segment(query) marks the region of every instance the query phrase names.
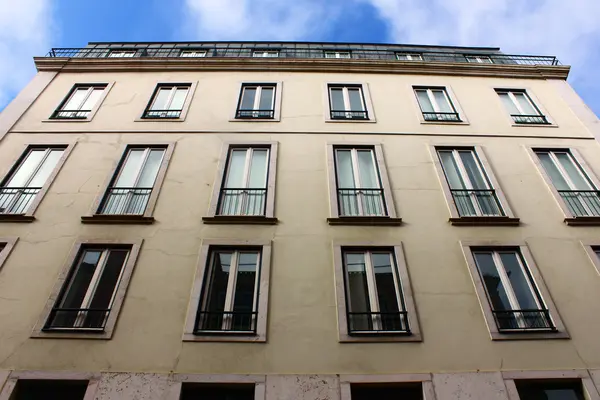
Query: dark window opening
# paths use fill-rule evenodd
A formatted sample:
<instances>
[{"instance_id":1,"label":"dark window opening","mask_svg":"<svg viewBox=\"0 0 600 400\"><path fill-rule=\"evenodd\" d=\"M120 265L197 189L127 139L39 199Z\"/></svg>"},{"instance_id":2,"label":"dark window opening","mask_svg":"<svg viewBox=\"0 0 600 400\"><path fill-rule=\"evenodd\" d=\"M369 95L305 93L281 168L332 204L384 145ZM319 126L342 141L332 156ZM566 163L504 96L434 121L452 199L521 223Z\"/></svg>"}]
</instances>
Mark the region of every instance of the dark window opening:
<instances>
[{"instance_id":1,"label":"dark window opening","mask_svg":"<svg viewBox=\"0 0 600 400\"><path fill-rule=\"evenodd\" d=\"M195 383L183 383L180 400L254 400L255 384L217 384Z\"/></svg>"},{"instance_id":2,"label":"dark window opening","mask_svg":"<svg viewBox=\"0 0 600 400\"><path fill-rule=\"evenodd\" d=\"M519 396L521 400L585 400L581 380L559 379L561 380L516 380L515 383Z\"/></svg>"},{"instance_id":3,"label":"dark window opening","mask_svg":"<svg viewBox=\"0 0 600 400\"><path fill-rule=\"evenodd\" d=\"M413 383L380 384L351 384L351 399L354 400L408 400L423 400L422 384L418 382Z\"/></svg>"},{"instance_id":4,"label":"dark window opening","mask_svg":"<svg viewBox=\"0 0 600 400\"><path fill-rule=\"evenodd\" d=\"M13 400L83 400L88 386L88 381L82 380L18 380L12 395L9 399Z\"/></svg>"}]
</instances>

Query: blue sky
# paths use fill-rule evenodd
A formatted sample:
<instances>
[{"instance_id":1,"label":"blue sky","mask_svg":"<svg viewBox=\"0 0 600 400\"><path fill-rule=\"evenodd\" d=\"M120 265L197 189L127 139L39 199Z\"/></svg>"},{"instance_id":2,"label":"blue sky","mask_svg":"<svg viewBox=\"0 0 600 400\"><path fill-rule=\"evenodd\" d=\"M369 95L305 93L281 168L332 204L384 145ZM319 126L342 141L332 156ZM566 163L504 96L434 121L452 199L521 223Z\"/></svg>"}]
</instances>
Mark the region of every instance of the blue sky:
<instances>
[{"instance_id":1,"label":"blue sky","mask_svg":"<svg viewBox=\"0 0 600 400\"><path fill-rule=\"evenodd\" d=\"M600 82L596 72L600 57L600 24L596 21L600 11L600 1L596 0L257 0L110 0L93 1L73 0L0 0L0 110L15 96L35 73L32 60L33 55L43 55L52 47L82 47L89 41L180 41L203 40L292 40L380 42L474 46L497 46L507 53L524 54L555 55L565 64L573 65L569 82L596 113L600 115Z\"/></svg>"}]
</instances>

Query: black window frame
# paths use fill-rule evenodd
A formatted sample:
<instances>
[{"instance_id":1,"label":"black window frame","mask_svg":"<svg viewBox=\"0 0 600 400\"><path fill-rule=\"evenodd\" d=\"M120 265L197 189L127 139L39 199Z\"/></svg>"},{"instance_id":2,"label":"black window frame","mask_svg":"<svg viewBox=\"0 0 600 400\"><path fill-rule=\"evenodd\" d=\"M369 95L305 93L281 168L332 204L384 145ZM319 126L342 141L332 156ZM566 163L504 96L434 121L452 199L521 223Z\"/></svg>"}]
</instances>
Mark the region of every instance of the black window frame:
<instances>
[{"instance_id":1,"label":"black window frame","mask_svg":"<svg viewBox=\"0 0 600 400\"><path fill-rule=\"evenodd\" d=\"M190 94L192 90L192 83L158 83L155 88L147 104L141 117L141 119L148 120L174 120L181 119L187 106ZM159 92L163 88L183 88L183 87L187 88L187 95L182 108L178 110L152 110L151 108ZM149 113L165 113L165 116L150 116Z\"/></svg>"},{"instance_id":2,"label":"black window frame","mask_svg":"<svg viewBox=\"0 0 600 400\"><path fill-rule=\"evenodd\" d=\"M365 95L365 90L362 83L355 84L329 83L327 85L328 106L331 120L370 120L369 111ZM331 89L342 89L347 88L359 89L364 110L363 111L343 110L332 110L332 102ZM350 113L350 117L346 115Z\"/></svg>"},{"instance_id":3,"label":"black window frame","mask_svg":"<svg viewBox=\"0 0 600 400\"><path fill-rule=\"evenodd\" d=\"M238 100L236 108L235 119L242 120L255 120L257 119L274 120L275 116L278 98L277 96L278 86L278 82L269 82L271 83L263 82L246 82L241 84ZM251 109L240 109L245 88L251 88L253 87L262 87L271 87L273 90L272 109L265 110L257 109L259 110Z\"/></svg>"},{"instance_id":4,"label":"black window frame","mask_svg":"<svg viewBox=\"0 0 600 400\"><path fill-rule=\"evenodd\" d=\"M101 88L103 92L107 90L109 84L105 83L76 83L70 90L65 98L61 102L49 118L53 120L87 120L98 105L97 103L91 110L64 110L63 108L68 102L72 97L78 89L85 88ZM77 113L73 116L59 116L62 112ZM86 115L79 115L79 113L86 113ZM99 102L101 102L103 98L99 98Z\"/></svg>"}]
</instances>

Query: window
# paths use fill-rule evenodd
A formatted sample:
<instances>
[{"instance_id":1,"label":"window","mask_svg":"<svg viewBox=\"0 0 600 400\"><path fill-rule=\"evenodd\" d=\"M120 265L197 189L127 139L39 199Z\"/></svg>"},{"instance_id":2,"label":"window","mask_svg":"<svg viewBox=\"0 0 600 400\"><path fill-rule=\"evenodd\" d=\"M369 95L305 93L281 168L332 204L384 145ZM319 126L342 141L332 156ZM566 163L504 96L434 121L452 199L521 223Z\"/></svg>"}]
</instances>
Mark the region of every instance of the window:
<instances>
[{"instance_id":1,"label":"window","mask_svg":"<svg viewBox=\"0 0 600 400\"><path fill-rule=\"evenodd\" d=\"M509 113L516 124L549 124L547 119L533 102L525 90L510 90L496 89L497 92L506 109Z\"/></svg>"},{"instance_id":2,"label":"window","mask_svg":"<svg viewBox=\"0 0 600 400\"><path fill-rule=\"evenodd\" d=\"M179 57L190 58L194 58L205 57L207 56L207 52L203 50L182 50L180 53Z\"/></svg>"},{"instance_id":3,"label":"window","mask_svg":"<svg viewBox=\"0 0 600 400\"><path fill-rule=\"evenodd\" d=\"M11 400L50 400L54 399L67 400L84 400L89 381L85 380L53 380L31 379L18 379L10 397Z\"/></svg>"},{"instance_id":4,"label":"window","mask_svg":"<svg viewBox=\"0 0 600 400\"><path fill-rule=\"evenodd\" d=\"M255 400L255 384L221 384L199 383L184 383L182 386L180 400L195 400L200 399L223 400Z\"/></svg>"},{"instance_id":5,"label":"window","mask_svg":"<svg viewBox=\"0 0 600 400\"><path fill-rule=\"evenodd\" d=\"M191 85L192 84L159 84L156 89L142 117L145 119L177 119L181 117L183 112Z\"/></svg>"},{"instance_id":6,"label":"window","mask_svg":"<svg viewBox=\"0 0 600 400\"><path fill-rule=\"evenodd\" d=\"M108 53L108 57L111 58L130 58L135 57L137 51L133 50L113 50Z\"/></svg>"},{"instance_id":7,"label":"window","mask_svg":"<svg viewBox=\"0 0 600 400\"><path fill-rule=\"evenodd\" d=\"M441 87L433 87L429 88L423 87L416 87L414 88L424 121L460 122L461 122L459 115L451 101L445 88Z\"/></svg>"},{"instance_id":8,"label":"window","mask_svg":"<svg viewBox=\"0 0 600 400\"><path fill-rule=\"evenodd\" d=\"M0 238L0 270L12 250L18 239L17 237L12 237L8 238Z\"/></svg>"},{"instance_id":9,"label":"window","mask_svg":"<svg viewBox=\"0 0 600 400\"><path fill-rule=\"evenodd\" d=\"M107 84L95 84L91 85L80 84L75 85L65 100L60 105L56 111L52 114L51 119L88 119L97 105L99 104L107 87Z\"/></svg>"},{"instance_id":10,"label":"window","mask_svg":"<svg viewBox=\"0 0 600 400\"><path fill-rule=\"evenodd\" d=\"M325 51L325 58L335 58L339 59L341 58L346 59L350 59L352 54L348 51Z\"/></svg>"},{"instance_id":11,"label":"window","mask_svg":"<svg viewBox=\"0 0 600 400\"><path fill-rule=\"evenodd\" d=\"M587 398L584 393L581 380L561 379L553 380L515 380L515 385L520 399L525 400L542 400L546 399L551 400L584 400Z\"/></svg>"},{"instance_id":12,"label":"window","mask_svg":"<svg viewBox=\"0 0 600 400\"><path fill-rule=\"evenodd\" d=\"M0 186L0 215L31 215L45 191L54 178L55 172L59 169L71 148L67 146L35 146L28 147L24 154L8 175L2 182Z\"/></svg>"},{"instance_id":13,"label":"window","mask_svg":"<svg viewBox=\"0 0 600 400\"><path fill-rule=\"evenodd\" d=\"M465 57L468 63L478 63L493 64L493 60L488 56L472 55L466 55Z\"/></svg>"},{"instance_id":14,"label":"window","mask_svg":"<svg viewBox=\"0 0 600 400\"><path fill-rule=\"evenodd\" d=\"M351 392L351 400L393 399L412 400L424 400L422 384L421 382L409 382L407 383L377 383L355 384L350 384Z\"/></svg>"},{"instance_id":15,"label":"window","mask_svg":"<svg viewBox=\"0 0 600 400\"><path fill-rule=\"evenodd\" d=\"M396 53L396 56L397 60L402 61L423 61L423 59L422 54L416 53Z\"/></svg>"},{"instance_id":16,"label":"window","mask_svg":"<svg viewBox=\"0 0 600 400\"><path fill-rule=\"evenodd\" d=\"M236 114L236 118L241 119L273 119L275 116L275 106L276 84L243 84L241 91Z\"/></svg>"},{"instance_id":17,"label":"window","mask_svg":"<svg viewBox=\"0 0 600 400\"><path fill-rule=\"evenodd\" d=\"M362 85L329 85L328 88L329 94L330 116L331 119L355 119L364 120L369 119L368 111L365 105L365 101L362 89Z\"/></svg>"},{"instance_id":18,"label":"window","mask_svg":"<svg viewBox=\"0 0 600 400\"><path fill-rule=\"evenodd\" d=\"M279 51L277 50L268 50L270 51L264 50L255 50L257 51L253 51L252 56L255 57L274 58L280 57L279 56Z\"/></svg>"},{"instance_id":19,"label":"window","mask_svg":"<svg viewBox=\"0 0 600 400\"><path fill-rule=\"evenodd\" d=\"M600 246L596 240L592 242L581 242L590 260L595 268L597 273L600 274ZM0 251L0 257L3 255ZM1 258L0 261L1 264Z\"/></svg>"},{"instance_id":20,"label":"window","mask_svg":"<svg viewBox=\"0 0 600 400\"><path fill-rule=\"evenodd\" d=\"M567 149L535 149L535 153L545 173L558 194L566 206L569 213L575 217L596 217L600 216L600 196L597 188L576 159L572 151Z\"/></svg>"}]
</instances>

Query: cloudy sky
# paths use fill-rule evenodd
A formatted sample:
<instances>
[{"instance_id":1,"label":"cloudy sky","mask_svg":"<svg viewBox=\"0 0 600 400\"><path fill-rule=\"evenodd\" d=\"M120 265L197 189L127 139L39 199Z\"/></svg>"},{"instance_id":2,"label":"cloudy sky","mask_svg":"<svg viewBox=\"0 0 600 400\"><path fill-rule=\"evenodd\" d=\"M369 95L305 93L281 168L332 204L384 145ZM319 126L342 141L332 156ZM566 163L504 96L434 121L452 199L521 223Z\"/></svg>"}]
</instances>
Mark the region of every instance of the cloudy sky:
<instances>
[{"instance_id":1,"label":"cloudy sky","mask_svg":"<svg viewBox=\"0 0 600 400\"><path fill-rule=\"evenodd\" d=\"M89 41L176 41L199 40L292 40L382 42L476 46L497 46L507 53L543 55L556 55L565 64L572 65L570 82L593 110L600 115L600 81L596 72L600 57L600 0L594 0L118 0L87 1L83 0L0 0L0 110L4 107L35 73L31 56L43 55L52 47L82 47Z\"/></svg>"}]
</instances>

